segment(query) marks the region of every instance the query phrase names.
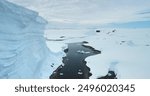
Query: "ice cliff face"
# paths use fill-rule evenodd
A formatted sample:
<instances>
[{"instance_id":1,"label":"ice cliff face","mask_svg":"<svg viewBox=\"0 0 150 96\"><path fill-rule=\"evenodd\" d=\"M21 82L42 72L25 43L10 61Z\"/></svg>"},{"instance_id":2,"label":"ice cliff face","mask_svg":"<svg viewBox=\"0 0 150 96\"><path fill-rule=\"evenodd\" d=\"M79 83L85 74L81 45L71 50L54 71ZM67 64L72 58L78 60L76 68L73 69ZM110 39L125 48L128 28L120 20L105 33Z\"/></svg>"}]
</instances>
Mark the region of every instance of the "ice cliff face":
<instances>
[{"instance_id":1,"label":"ice cliff face","mask_svg":"<svg viewBox=\"0 0 150 96\"><path fill-rule=\"evenodd\" d=\"M54 61L54 57L49 56L50 52L45 43L45 40L43 36L43 31L45 26L47 22L39 16L38 17L38 13L32 11L8 2L4 0L0 0L0 78L48 78L43 74L44 66L47 66L50 62L48 61Z\"/></svg>"}]
</instances>

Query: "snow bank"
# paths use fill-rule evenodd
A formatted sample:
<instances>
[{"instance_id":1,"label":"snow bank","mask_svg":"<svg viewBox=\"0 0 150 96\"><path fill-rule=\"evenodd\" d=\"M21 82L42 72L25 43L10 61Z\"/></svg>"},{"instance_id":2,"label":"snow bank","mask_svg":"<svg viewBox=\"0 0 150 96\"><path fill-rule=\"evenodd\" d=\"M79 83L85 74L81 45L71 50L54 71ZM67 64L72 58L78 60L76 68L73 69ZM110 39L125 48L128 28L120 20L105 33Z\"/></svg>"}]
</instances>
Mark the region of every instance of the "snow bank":
<instances>
[{"instance_id":1,"label":"snow bank","mask_svg":"<svg viewBox=\"0 0 150 96\"><path fill-rule=\"evenodd\" d=\"M47 23L42 17L38 16L38 13L32 11L17 5L8 2L4 0L0 0L0 78L48 78L48 77L52 72L56 62L61 63L56 57L52 55L53 53L47 48L44 37L44 33L43 31ZM50 65L53 64L53 66Z\"/></svg>"},{"instance_id":2,"label":"snow bank","mask_svg":"<svg viewBox=\"0 0 150 96\"><path fill-rule=\"evenodd\" d=\"M120 29L115 32L107 31L103 31L96 36L91 37L91 39L88 39L89 44L85 44L91 46L98 50L102 51L102 53L98 55L93 56L86 58L87 64L91 69L91 71L93 74L91 78L96 78L100 76L103 76L107 74L108 70L114 70L117 74L119 79L120 78L130 79L129 78L135 79L150 78L150 72L149 70L150 66L150 62L148 57L150 57L150 51L149 47L150 41L149 36L150 38L150 32L149 34L150 29Z\"/></svg>"}]
</instances>

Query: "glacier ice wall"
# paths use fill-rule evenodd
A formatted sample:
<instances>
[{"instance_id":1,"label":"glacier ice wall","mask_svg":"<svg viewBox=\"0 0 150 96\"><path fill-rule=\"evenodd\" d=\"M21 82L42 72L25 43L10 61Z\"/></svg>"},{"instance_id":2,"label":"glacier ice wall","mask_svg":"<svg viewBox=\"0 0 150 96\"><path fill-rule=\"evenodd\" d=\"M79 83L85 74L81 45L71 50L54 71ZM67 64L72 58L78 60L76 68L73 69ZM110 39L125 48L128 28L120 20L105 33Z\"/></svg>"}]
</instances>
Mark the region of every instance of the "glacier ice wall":
<instances>
[{"instance_id":1,"label":"glacier ice wall","mask_svg":"<svg viewBox=\"0 0 150 96\"><path fill-rule=\"evenodd\" d=\"M44 66L48 67L47 66L54 61L55 63L55 57L51 55L50 50L47 48L44 37L43 35L45 26L48 23L41 17L37 15L39 14L35 12L17 5L11 3L4 0L0 0L0 78L48 78L44 74L45 69Z\"/></svg>"}]
</instances>

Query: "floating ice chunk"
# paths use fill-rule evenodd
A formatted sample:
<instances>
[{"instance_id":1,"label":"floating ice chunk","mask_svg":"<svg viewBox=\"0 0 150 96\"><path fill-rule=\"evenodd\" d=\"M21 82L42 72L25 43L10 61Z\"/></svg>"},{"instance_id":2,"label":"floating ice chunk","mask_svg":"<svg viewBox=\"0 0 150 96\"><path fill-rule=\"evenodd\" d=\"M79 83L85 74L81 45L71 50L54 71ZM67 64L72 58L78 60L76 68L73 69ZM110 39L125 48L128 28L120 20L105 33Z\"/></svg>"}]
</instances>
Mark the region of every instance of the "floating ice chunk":
<instances>
[{"instance_id":1,"label":"floating ice chunk","mask_svg":"<svg viewBox=\"0 0 150 96\"><path fill-rule=\"evenodd\" d=\"M109 73L106 75L110 76L113 74Z\"/></svg>"},{"instance_id":2,"label":"floating ice chunk","mask_svg":"<svg viewBox=\"0 0 150 96\"><path fill-rule=\"evenodd\" d=\"M78 71L78 75L82 75L83 73L80 68Z\"/></svg>"},{"instance_id":3,"label":"floating ice chunk","mask_svg":"<svg viewBox=\"0 0 150 96\"><path fill-rule=\"evenodd\" d=\"M62 75L60 76L65 75L63 73L59 73L59 75Z\"/></svg>"},{"instance_id":4,"label":"floating ice chunk","mask_svg":"<svg viewBox=\"0 0 150 96\"><path fill-rule=\"evenodd\" d=\"M78 50L77 53L84 54L89 54L91 52L87 52L83 50Z\"/></svg>"},{"instance_id":5,"label":"floating ice chunk","mask_svg":"<svg viewBox=\"0 0 150 96\"><path fill-rule=\"evenodd\" d=\"M79 75L82 75L84 73L82 72L78 72Z\"/></svg>"}]
</instances>

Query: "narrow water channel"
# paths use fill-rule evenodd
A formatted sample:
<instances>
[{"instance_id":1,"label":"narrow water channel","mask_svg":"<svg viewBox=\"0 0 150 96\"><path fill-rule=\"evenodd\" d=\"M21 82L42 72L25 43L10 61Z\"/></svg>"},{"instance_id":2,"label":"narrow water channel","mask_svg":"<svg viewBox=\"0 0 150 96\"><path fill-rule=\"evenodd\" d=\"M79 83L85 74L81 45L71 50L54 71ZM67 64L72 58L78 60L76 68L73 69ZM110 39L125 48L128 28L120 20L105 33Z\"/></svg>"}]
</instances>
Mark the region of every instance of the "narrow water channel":
<instances>
[{"instance_id":1,"label":"narrow water channel","mask_svg":"<svg viewBox=\"0 0 150 96\"><path fill-rule=\"evenodd\" d=\"M86 65L86 63L85 59L89 56L96 55L96 54L100 54L102 52L98 50L96 50L93 48L89 46L86 46L83 44L88 42L79 42L77 43L68 43L68 49L65 49L64 52L66 53L66 57L63 57L63 61L61 61L65 64L64 65L63 67L62 65L57 68L50 77L50 79L87 79L93 74L90 72L90 68Z\"/></svg>"}]
</instances>

